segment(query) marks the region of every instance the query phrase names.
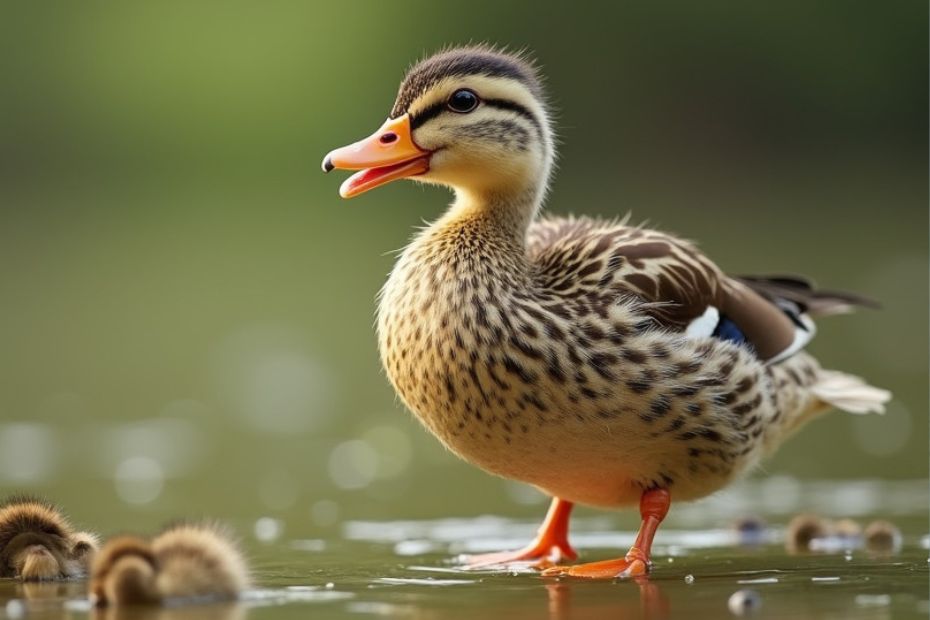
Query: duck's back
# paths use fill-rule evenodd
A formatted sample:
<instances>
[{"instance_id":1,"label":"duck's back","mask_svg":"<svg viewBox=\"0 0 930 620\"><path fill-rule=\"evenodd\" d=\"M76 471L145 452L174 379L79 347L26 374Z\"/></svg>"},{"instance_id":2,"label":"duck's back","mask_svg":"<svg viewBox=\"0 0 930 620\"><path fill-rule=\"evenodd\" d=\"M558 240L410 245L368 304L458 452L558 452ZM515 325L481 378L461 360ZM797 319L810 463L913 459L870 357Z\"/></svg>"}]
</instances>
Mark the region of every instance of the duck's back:
<instances>
[{"instance_id":1,"label":"duck's back","mask_svg":"<svg viewBox=\"0 0 930 620\"><path fill-rule=\"evenodd\" d=\"M239 551L225 530L213 524L185 524L168 529L153 540L152 547L160 568L157 578L157 589L163 599L189 599L201 597L216 600L235 598L248 584L248 571Z\"/></svg>"},{"instance_id":2,"label":"duck's back","mask_svg":"<svg viewBox=\"0 0 930 620\"><path fill-rule=\"evenodd\" d=\"M675 332L685 332L697 336L709 336L716 332L723 314L763 361L785 352L797 338L797 328L785 313L737 280L728 277L692 243L667 233L642 227L627 225L625 221L556 217L540 219L529 228L528 255L537 270L537 278L540 288L560 297L584 300L585 305L615 304L621 300L636 299L643 312L654 320L656 327Z\"/></svg>"}]
</instances>

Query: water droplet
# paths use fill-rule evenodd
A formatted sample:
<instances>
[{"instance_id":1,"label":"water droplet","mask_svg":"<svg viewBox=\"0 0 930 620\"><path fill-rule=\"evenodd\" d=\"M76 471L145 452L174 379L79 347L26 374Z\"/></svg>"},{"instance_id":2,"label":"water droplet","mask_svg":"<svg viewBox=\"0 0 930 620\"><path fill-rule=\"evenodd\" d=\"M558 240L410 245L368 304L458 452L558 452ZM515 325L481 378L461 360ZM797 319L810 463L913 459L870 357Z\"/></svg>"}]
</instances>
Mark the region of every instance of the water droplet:
<instances>
[{"instance_id":1,"label":"water droplet","mask_svg":"<svg viewBox=\"0 0 930 620\"><path fill-rule=\"evenodd\" d=\"M687 574L684 578L685 583L689 585L693 584L695 581L695 577L691 574Z\"/></svg>"},{"instance_id":2,"label":"water droplet","mask_svg":"<svg viewBox=\"0 0 930 620\"><path fill-rule=\"evenodd\" d=\"M25 603L19 599L13 599L6 602L5 611L6 616L12 620L25 617L27 610Z\"/></svg>"},{"instance_id":3,"label":"water droplet","mask_svg":"<svg viewBox=\"0 0 930 620\"><path fill-rule=\"evenodd\" d=\"M728 607L731 613L738 616L745 616L756 612L761 606L761 596L756 592L752 590L738 590L732 594L728 601Z\"/></svg>"}]
</instances>

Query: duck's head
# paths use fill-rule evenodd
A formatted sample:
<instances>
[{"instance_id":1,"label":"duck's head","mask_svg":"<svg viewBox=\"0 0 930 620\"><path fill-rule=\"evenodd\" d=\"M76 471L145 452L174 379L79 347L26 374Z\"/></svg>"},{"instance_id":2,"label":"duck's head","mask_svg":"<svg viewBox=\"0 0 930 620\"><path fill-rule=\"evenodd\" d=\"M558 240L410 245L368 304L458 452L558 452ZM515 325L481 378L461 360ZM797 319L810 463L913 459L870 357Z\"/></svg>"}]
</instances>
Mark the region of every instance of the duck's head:
<instances>
[{"instance_id":1,"label":"duck's head","mask_svg":"<svg viewBox=\"0 0 930 620\"><path fill-rule=\"evenodd\" d=\"M533 65L520 56L480 46L445 50L424 60L412 67L403 80L388 120L372 135L358 142L331 152L323 160L323 171L335 169L359 170L341 185L340 195L349 198L394 180L405 178L453 187L457 192L472 195L504 195L531 192L541 195L547 181L553 158L553 139L539 77Z\"/></svg>"},{"instance_id":2,"label":"duck's head","mask_svg":"<svg viewBox=\"0 0 930 620\"><path fill-rule=\"evenodd\" d=\"M97 607L126 604L147 604L156 602L158 598L155 582L158 571L158 561L148 541L134 536L121 535L110 539L94 558L88 586L90 602Z\"/></svg>"},{"instance_id":3,"label":"duck's head","mask_svg":"<svg viewBox=\"0 0 930 620\"><path fill-rule=\"evenodd\" d=\"M96 536L87 532L75 532L71 524L55 505L33 496L15 495L0 503L0 577L17 577L29 581L74 577L84 574L97 546Z\"/></svg>"}]
</instances>

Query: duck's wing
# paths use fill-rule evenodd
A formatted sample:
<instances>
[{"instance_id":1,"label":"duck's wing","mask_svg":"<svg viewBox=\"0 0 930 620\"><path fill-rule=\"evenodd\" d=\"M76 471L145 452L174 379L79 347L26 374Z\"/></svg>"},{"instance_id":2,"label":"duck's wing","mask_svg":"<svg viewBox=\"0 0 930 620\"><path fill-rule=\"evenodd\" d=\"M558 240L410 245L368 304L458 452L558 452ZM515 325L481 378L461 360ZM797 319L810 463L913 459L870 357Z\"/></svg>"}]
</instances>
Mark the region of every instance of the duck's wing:
<instances>
[{"instance_id":1,"label":"duck's wing","mask_svg":"<svg viewBox=\"0 0 930 620\"><path fill-rule=\"evenodd\" d=\"M760 359L772 363L783 360L803 348L816 332L806 312L862 304L860 298L847 294L817 293L806 280L790 277L758 278L730 278L691 243L662 232L627 225L621 221L605 221L588 218L544 218L531 225L528 240L528 257L535 267L538 287L547 295L562 298L570 307L573 302L589 307L603 307L631 297L643 302L642 309L662 328L696 337L714 337L750 345Z\"/></svg>"},{"instance_id":2,"label":"duck's wing","mask_svg":"<svg viewBox=\"0 0 930 620\"><path fill-rule=\"evenodd\" d=\"M880 304L874 300L855 293L817 289L810 279L796 275L781 275L749 276L743 275L735 278L776 304L780 301L789 301L796 305L800 311L816 316L825 316L850 313L858 307L880 308Z\"/></svg>"},{"instance_id":3,"label":"duck's wing","mask_svg":"<svg viewBox=\"0 0 930 620\"><path fill-rule=\"evenodd\" d=\"M727 279L736 287L744 287L780 310L792 322L796 336L789 346L766 359L772 364L787 358L804 348L817 332L811 316L826 316L850 313L858 307L880 308L880 304L870 299L850 292L818 290L809 279L799 276L777 275L779 276L741 276ZM767 324L751 325L754 316L750 314L743 317L743 321L750 323L749 327L761 330L768 328Z\"/></svg>"}]
</instances>

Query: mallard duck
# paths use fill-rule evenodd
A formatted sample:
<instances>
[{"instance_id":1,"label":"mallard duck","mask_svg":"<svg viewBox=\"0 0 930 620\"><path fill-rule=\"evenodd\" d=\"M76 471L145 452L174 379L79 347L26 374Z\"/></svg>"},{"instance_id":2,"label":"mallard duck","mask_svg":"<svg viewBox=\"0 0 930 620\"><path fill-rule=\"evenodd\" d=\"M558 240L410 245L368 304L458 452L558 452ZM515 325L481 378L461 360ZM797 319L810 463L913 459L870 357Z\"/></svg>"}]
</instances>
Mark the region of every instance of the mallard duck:
<instances>
[{"instance_id":1,"label":"mallard duck","mask_svg":"<svg viewBox=\"0 0 930 620\"><path fill-rule=\"evenodd\" d=\"M108 541L97 555L92 567L90 587L90 597L96 606L151 605L180 602L210 602L233 599L246 588L249 580L246 562L225 529L213 524L177 524L150 540L134 536L119 536Z\"/></svg>"},{"instance_id":2,"label":"mallard duck","mask_svg":"<svg viewBox=\"0 0 930 620\"><path fill-rule=\"evenodd\" d=\"M0 577L16 577L29 581L60 579L81 577L86 574L91 558L98 546L97 536L92 533L77 531L60 509L50 502L31 496L18 495L7 498L0 505Z\"/></svg>"},{"instance_id":3,"label":"mallard duck","mask_svg":"<svg viewBox=\"0 0 930 620\"><path fill-rule=\"evenodd\" d=\"M401 178L450 187L456 196L451 206L404 249L381 293L377 327L381 357L386 373L403 402L444 445L464 459L494 474L534 485L554 498L538 538L521 550L471 558L474 564L535 560L542 565L577 557L566 536L573 503L610 508L639 504L643 524L635 544L623 558L567 567L550 565L544 574L602 578L636 576L647 572L653 537L672 500L690 501L717 491L751 468L806 422L832 406L855 413L880 412L891 395L849 374L823 369L803 348L815 333L811 316L838 313L870 302L855 295L818 291L801 277L729 277L693 244L670 234L615 220L540 216L556 153L552 125L538 70L522 56L482 46L447 49L414 65L405 76L388 119L372 136L327 154L322 169L359 170L339 188L346 199Z\"/></svg>"}]
</instances>

